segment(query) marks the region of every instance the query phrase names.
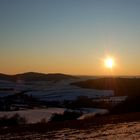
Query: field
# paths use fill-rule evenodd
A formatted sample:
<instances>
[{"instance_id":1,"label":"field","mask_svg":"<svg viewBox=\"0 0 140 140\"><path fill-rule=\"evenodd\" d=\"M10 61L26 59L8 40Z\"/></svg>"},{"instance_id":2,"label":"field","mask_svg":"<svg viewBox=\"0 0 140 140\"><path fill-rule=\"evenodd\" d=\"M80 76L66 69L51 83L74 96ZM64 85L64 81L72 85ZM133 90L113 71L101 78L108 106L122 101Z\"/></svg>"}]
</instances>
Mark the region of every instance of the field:
<instances>
[{"instance_id":1,"label":"field","mask_svg":"<svg viewBox=\"0 0 140 140\"><path fill-rule=\"evenodd\" d=\"M0 139L6 140L25 139L36 139L34 140L43 139L71 139L126 139L138 139L140 136L140 123L139 100L139 79L134 78L118 78L114 79L106 78L101 79L85 77L78 77L80 78L69 79L65 79L56 81L52 80L48 81L22 81L18 82L12 81L0 81L0 110L1 108L0 115L1 122L0 127ZM13 120L9 120L14 116L18 114Z\"/></svg>"},{"instance_id":2,"label":"field","mask_svg":"<svg viewBox=\"0 0 140 140\"><path fill-rule=\"evenodd\" d=\"M131 140L135 140L139 139L140 135L140 122L139 117L140 119L140 114L139 112L137 113L133 113L118 115L114 115L106 116L95 118L91 118L86 120L78 121L70 121L51 123L53 122L46 124L39 124L29 125L17 127L4 128L0 128L1 133L0 135L0 139L9 140L18 139L22 140L27 139L33 139L37 140L46 139L66 139L70 140L81 139L109 139L118 139L125 140L123 139Z\"/></svg>"}]
</instances>

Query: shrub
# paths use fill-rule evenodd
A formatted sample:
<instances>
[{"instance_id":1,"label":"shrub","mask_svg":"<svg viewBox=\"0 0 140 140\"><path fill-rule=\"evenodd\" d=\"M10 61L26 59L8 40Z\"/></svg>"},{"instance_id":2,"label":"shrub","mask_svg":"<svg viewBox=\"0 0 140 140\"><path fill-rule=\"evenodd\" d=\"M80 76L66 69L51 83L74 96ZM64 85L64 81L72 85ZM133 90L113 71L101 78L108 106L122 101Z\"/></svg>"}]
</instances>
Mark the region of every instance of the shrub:
<instances>
[{"instance_id":1,"label":"shrub","mask_svg":"<svg viewBox=\"0 0 140 140\"><path fill-rule=\"evenodd\" d=\"M77 99L67 104L66 103L66 108L74 109L75 108L82 108L95 107L96 105L97 104L93 102L91 98L89 98L86 96L81 96L77 97Z\"/></svg>"},{"instance_id":2,"label":"shrub","mask_svg":"<svg viewBox=\"0 0 140 140\"><path fill-rule=\"evenodd\" d=\"M51 118L50 121L61 121L70 120L74 120L81 116L82 114L83 113L76 112L72 111L74 112L65 111L64 114L58 114L54 113Z\"/></svg>"},{"instance_id":3,"label":"shrub","mask_svg":"<svg viewBox=\"0 0 140 140\"><path fill-rule=\"evenodd\" d=\"M24 124L26 123L26 119L25 118L20 116L17 114L15 114L15 115L9 118L6 116L5 116L1 118L0 119L0 126L12 126Z\"/></svg>"}]
</instances>

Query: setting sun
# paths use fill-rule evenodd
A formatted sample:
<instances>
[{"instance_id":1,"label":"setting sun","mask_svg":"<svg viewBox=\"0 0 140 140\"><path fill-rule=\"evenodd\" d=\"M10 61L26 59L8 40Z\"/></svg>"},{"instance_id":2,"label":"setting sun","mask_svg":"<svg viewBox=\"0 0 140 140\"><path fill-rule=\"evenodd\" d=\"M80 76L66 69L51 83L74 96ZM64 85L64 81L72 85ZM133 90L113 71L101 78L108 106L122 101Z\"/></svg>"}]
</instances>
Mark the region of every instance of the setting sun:
<instances>
[{"instance_id":1,"label":"setting sun","mask_svg":"<svg viewBox=\"0 0 140 140\"><path fill-rule=\"evenodd\" d=\"M114 65L114 61L113 58L109 58L105 59L104 63L106 67L111 69Z\"/></svg>"}]
</instances>

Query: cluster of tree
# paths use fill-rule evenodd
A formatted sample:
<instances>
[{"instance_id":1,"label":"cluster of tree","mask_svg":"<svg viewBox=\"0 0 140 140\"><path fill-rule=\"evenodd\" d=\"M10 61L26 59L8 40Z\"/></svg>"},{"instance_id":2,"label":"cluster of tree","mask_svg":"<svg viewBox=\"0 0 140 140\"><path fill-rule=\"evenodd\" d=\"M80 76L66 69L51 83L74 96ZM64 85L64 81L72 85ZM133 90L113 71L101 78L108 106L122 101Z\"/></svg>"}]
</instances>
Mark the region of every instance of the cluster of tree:
<instances>
[{"instance_id":1,"label":"cluster of tree","mask_svg":"<svg viewBox=\"0 0 140 140\"><path fill-rule=\"evenodd\" d=\"M0 110L3 111L15 111L20 109L20 104L21 105L25 105L29 107L30 108L38 105L38 100L34 98L33 97L23 93L17 93L19 94L10 95L5 97L1 97L0 100ZM19 106L15 106L18 105L19 105Z\"/></svg>"},{"instance_id":2,"label":"cluster of tree","mask_svg":"<svg viewBox=\"0 0 140 140\"><path fill-rule=\"evenodd\" d=\"M64 102L64 106L69 109L84 108L107 108L105 109L110 108L111 108L112 105L110 103L102 101L98 102L96 102L91 98L90 98L87 96L78 96L76 100Z\"/></svg>"},{"instance_id":3,"label":"cluster of tree","mask_svg":"<svg viewBox=\"0 0 140 140\"><path fill-rule=\"evenodd\" d=\"M116 96L124 95L129 97L125 100L125 101L110 109L112 110L110 110L112 114L120 113L135 112L140 111L140 78L102 78L98 79L90 80L74 83L72 83L72 85L76 85L83 88L89 88L103 90L114 90Z\"/></svg>"},{"instance_id":4,"label":"cluster of tree","mask_svg":"<svg viewBox=\"0 0 140 140\"><path fill-rule=\"evenodd\" d=\"M110 112L113 114L127 113L130 112L140 112L140 95L135 95L133 96L128 96L128 97L125 101L120 104L119 104L111 109Z\"/></svg>"},{"instance_id":5,"label":"cluster of tree","mask_svg":"<svg viewBox=\"0 0 140 140\"><path fill-rule=\"evenodd\" d=\"M0 118L0 126L13 126L17 125L26 124L26 119L25 118L20 116L17 114L15 114L15 115L9 118L10 117L5 116Z\"/></svg>"},{"instance_id":6,"label":"cluster of tree","mask_svg":"<svg viewBox=\"0 0 140 140\"><path fill-rule=\"evenodd\" d=\"M84 88L92 89L107 90L114 90L116 96L124 95L128 95L128 96L140 94L140 78L98 78L100 79L95 79L84 81L73 83L71 84L74 85Z\"/></svg>"},{"instance_id":7,"label":"cluster of tree","mask_svg":"<svg viewBox=\"0 0 140 140\"><path fill-rule=\"evenodd\" d=\"M53 114L50 120L50 122L53 121L63 121L70 120L74 120L78 118L82 115L82 112L69 111L65 111L64 114L56 114L58 113Z\"/></svg>"}]
</instances>

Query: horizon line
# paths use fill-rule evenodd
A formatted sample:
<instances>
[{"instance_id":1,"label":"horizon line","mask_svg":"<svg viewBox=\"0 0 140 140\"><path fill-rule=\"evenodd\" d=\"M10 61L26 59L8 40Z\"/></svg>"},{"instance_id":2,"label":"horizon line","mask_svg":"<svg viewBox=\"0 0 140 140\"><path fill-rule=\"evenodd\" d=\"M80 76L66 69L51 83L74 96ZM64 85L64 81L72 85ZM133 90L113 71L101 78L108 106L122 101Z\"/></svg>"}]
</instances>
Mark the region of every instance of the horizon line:
<instances>
[{"instance_id":1,"label":"horizon line","mask_svg":"<svg viewBox=\"0 0 140 140\"><path fill-rule=\"evenodd\" d=\"M117 74L112 75L104 74L92 74L94 75L90 74L73 74L69 73L57 72L51 72L45 73L47 72L32 71L27 71L23 72L20 72L11 74L9 73L0 72L0 74L8 75L12 75L10 76L20 74L31 73L46 74L63 74L67 75L80 76L86 76L101 77L105 77L103 76L108 77L124 77L122 76L131 77L140 77L140 74L129 74L131 75L127 74L119 74L121 75Z\"/></svg>"}]
</instances>

